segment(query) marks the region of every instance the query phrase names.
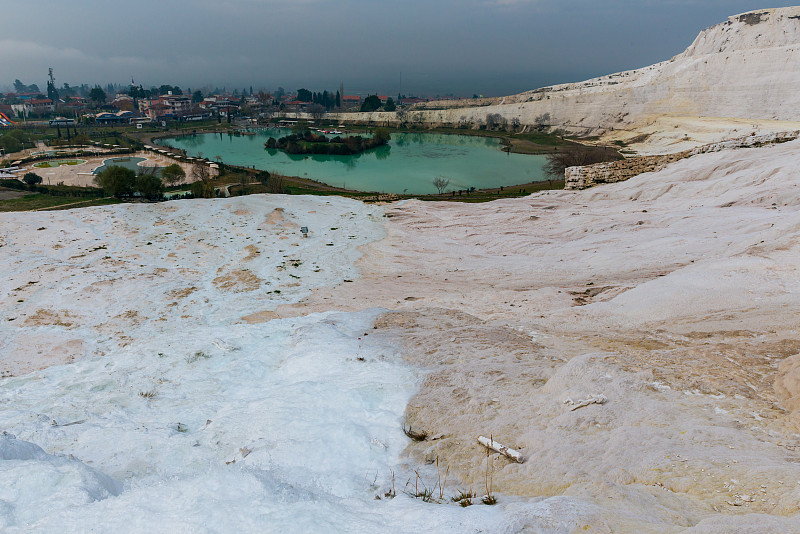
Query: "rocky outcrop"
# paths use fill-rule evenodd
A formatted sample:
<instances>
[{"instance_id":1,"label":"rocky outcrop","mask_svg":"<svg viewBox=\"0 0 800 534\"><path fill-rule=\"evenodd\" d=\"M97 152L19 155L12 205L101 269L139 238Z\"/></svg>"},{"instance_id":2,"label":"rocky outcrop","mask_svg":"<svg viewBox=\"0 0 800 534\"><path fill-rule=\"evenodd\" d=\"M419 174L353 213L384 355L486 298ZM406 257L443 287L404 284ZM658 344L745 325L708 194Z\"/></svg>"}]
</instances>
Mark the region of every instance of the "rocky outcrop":
<instances>
[{"instance_id":1,"label":"rocky outcrop","mask_svg":"<svg viewBox=\"0 0 800 534\"><path fill-rule=\"evenodd\" d=\"M753 135L706 145L689 150L663 155L633 157L622 160L585 166L570 167L565 170L565 189L576 190L585 189L599 184L621 182L643 173L659 171L671 163L699 154L729 149L756 147L790 141L800 137L800 130L762 135Z\"/></svg>"},{"instance_id":2,"label":"rocky outcrop","mask_svg":"<svg viewBox=\"0 0 800 534\"><path fill-rule=\"evenodd\" d=\"M620 182L647 172L655 172L661 170L669 164L691 156L690 151L683 151L674 154L636 157L617 161L583 166L570 167L565 170L565 189L574 190L585 189L599 184Z\"/></svg>"}]
</instances>

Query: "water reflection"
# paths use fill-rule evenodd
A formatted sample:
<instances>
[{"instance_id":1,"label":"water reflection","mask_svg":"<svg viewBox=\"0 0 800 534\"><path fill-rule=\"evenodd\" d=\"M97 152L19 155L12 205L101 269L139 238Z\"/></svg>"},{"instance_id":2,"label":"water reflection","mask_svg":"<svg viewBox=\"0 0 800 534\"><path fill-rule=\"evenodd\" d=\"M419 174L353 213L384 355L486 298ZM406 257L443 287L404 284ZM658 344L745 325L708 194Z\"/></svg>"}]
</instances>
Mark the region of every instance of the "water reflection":
<instances>
[{"instance_id":1,"label":"water reflection","mask_svg":"<svg viewBox=\"0 0 800 534\"><path fill-rule=\"evenodd\" d=\"M178 138L175 138L180 140L182 145L186 148L196 148L205 144L205 136L193 134L194 135L189 135Z\"/></svg>"},{"instance_id":2,"label":"water reflection","mask_svg":"<svg viewBox=\"0 0 800 534\"><path fill-rule=\"evenodd\" d=\"M516 184L546 179L542 170L545 157L505 153L497 138L419 132L393 133L389 145L351 156L313 155L290 155L278 149L265 149L264 144L270 137L277 139L291 132L286 129L263 128L254 131L255 135L247 136L225 135L221 133L183 136L166 141L176 147L186 149L190 155L196 156L201 146L204 153L214 156L219 154L224 162L294 176L306 177L333 185L347 184L352 189L401 193L405 190L412 194L437 192L432 183L434 177L442 175L452 178L448 190L472 187L482 188Z\"/></svg>"},{"instance_id":3,"label":"water reflection","mask_svg":"<svg viewBox=\"0 0 800 534\"><path fill-rule=\"evenodd\" d=\"M377 160L384 160L388 159L391 153L391 145L385 145L374 149L374 153Z\"/></svg>"}]
</instances>

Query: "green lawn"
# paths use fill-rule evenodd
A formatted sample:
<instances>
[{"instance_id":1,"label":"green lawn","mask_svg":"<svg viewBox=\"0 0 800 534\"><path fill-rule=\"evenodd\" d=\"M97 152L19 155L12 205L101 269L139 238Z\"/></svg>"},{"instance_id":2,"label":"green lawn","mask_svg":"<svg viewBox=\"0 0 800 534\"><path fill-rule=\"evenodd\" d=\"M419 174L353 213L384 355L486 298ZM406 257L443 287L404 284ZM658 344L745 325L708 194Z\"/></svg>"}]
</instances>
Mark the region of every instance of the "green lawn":
<instances>
[{"instance_id":1,"label":"green lawn","mask_svg":"<svg viewBox=\"0 0 800 534\"><path fill-rule=\"evenodd\" d=\"M101 198L85 199L74 197L59 197L43 194L35 193L14 199L0 200L0 212L27 211L52 208L52 209L95 206L120 203L118 200L111 198Z\"/></svg>"},{"instance_id":2,"label":"green lawn","mask_svg":"<svg viewBox=\"0 0 800 534\"><path fill-rule=\"evenodd\" d=\"M46 161L33 164L33 167L40 168L49 168L58 167L61 165L78 165L86 162L86 160L81 160L73 159L71 160L64 160Z\"/></svg>"}]
</instances>

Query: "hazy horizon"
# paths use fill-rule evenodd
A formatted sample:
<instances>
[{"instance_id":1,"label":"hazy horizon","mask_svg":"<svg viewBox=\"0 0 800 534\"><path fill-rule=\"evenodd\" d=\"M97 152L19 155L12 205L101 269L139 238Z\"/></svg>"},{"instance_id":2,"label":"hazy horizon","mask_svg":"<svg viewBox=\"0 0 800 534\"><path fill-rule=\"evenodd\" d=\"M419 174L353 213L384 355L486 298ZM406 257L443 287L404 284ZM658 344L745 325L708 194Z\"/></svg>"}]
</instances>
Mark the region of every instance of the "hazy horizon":
<instances>
[{"instance_id":1,"label":"hazy horizon","mask_svg":"<svg viewBox=\"0 0 800 534\"><path fill-rule=\"evenodd\" d=\"M303 86L313 91L336 90L342 82L347 93L432 96L449 94L499 96L649 65L669 58L684 50L701 30L740 12L766 8L761 3L747 0L684 0L654 1L608 0L602 3L585 0L453 0L410 1L399 5L361 0L298 0L290 3L273 0L234 0L224 3L201 0L191 2L143 0L133 7L113 8L96 0L83 0L54 4L36 0L4 9L4 33L0 41L0 61L4 66L0 89L9 90L15 78L45 90L48 68L53 66L57 84L129 84L132 79L146 87L168 84L193 89L210 86L275 90L279 85L292 92ZM790 6L792 2L779 2L768 7Z\"/></svg>"}]
</instances>

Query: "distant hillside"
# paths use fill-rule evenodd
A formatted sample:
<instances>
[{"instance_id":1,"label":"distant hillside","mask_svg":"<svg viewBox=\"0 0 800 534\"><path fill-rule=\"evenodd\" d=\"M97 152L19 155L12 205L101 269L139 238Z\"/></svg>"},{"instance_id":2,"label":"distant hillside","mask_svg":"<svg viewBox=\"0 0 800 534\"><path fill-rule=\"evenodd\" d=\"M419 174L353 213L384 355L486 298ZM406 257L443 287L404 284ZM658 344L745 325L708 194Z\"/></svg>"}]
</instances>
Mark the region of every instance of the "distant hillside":
<instances>
[{"instance_id":1,"label":"distant hillside","mask_svg":"<svg viewBox=\"0 0 800 534\"><path fill-rule=\"evenodd\" d=\"M510 122L516 118L523 125L533 125L545 118L552 127L583 135L608 134L620 131L641 134L647 127L667 117L783 121L800 121L800 6L756 11L730 17L727 21L704 30L683 53L667 61L635 70L617 73L581 82L552 86L501 98L459 101L441 101L418 104L411 113L418 122L438 124L464 124L479 125L489 113L497 113ZM718 125L696 126L683 121L670 126L681 130L675 134L676 139L707 128L718 129ZM370 120L390 120L395 114L370 114ZM704 143L715 140L714 135L697 140Z\"/></svg>"}]
</instances>

